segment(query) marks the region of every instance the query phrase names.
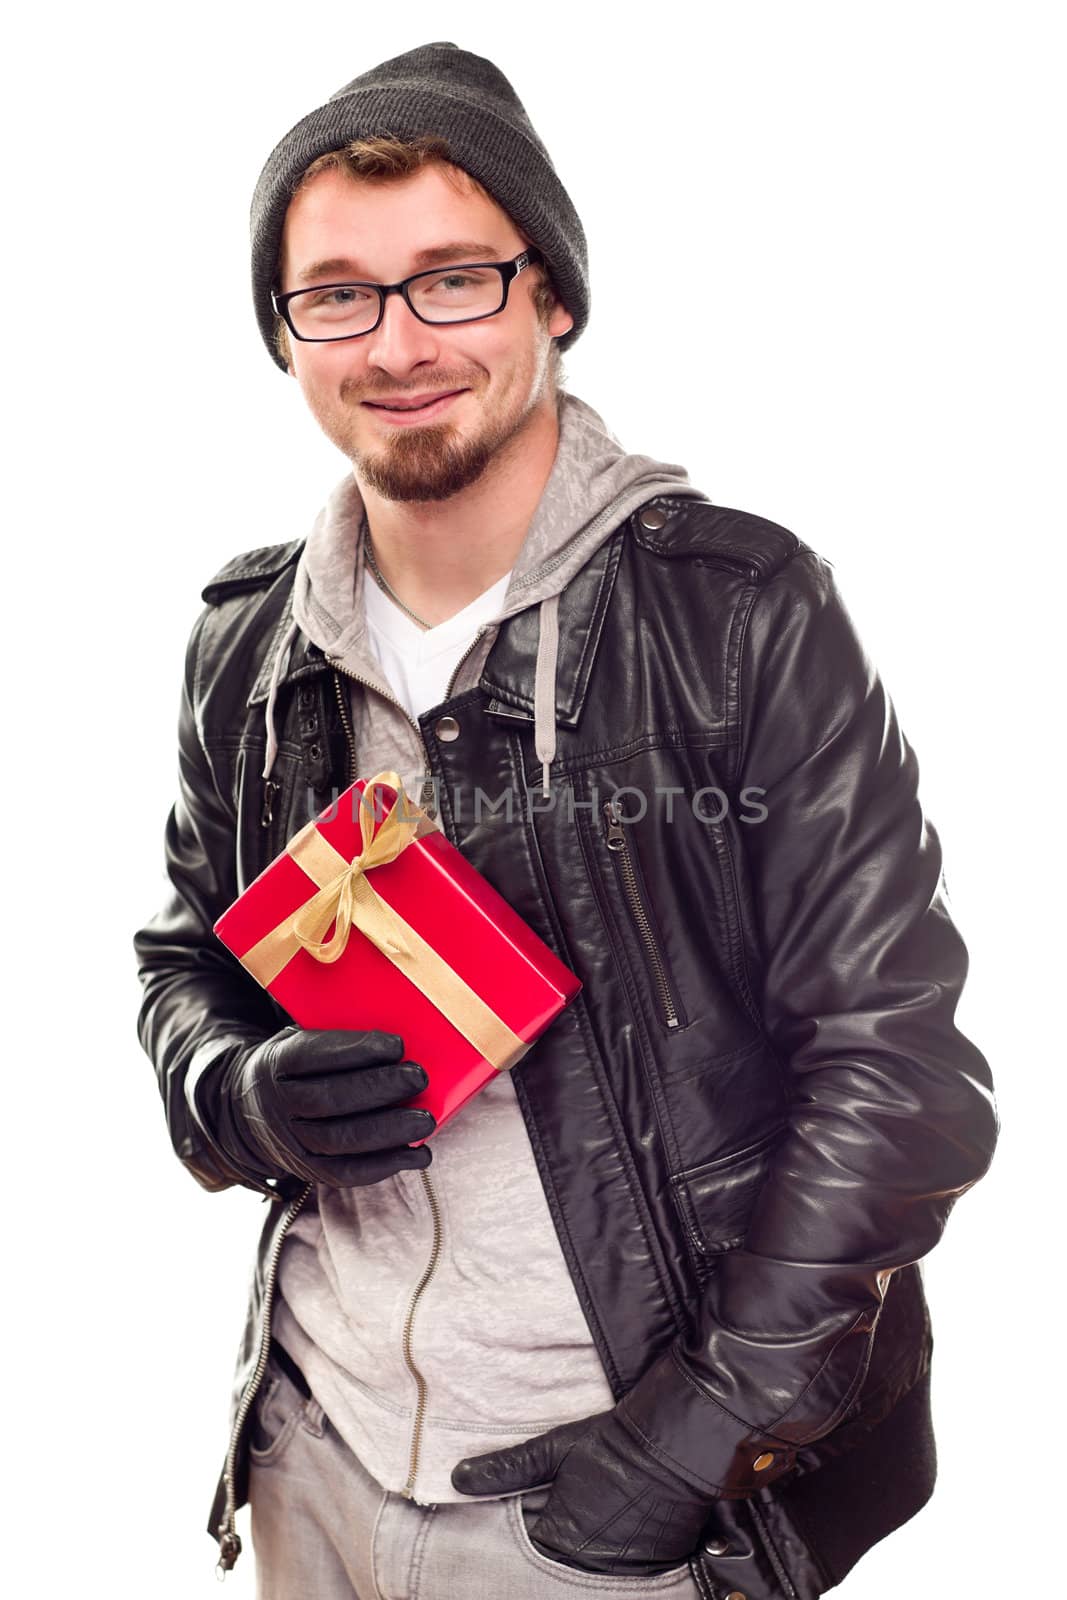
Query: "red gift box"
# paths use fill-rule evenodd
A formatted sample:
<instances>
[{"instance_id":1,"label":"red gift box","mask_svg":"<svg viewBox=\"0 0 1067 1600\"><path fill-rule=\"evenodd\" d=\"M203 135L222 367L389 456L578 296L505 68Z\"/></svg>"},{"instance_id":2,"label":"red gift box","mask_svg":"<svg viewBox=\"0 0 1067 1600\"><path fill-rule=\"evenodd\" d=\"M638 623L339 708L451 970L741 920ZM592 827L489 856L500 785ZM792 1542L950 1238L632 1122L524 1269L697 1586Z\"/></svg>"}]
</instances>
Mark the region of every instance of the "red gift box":
<instances>
[{"instance_id":1,"label":"red gift box","mask_svg":"<svg viewBox=\"0 0 1067 1600\"><path fill-rule=\"evenodd\" d=\"M428 1087L404 1104L429 1109L440 1128L499 1071L511 1068L579 991L582 984L406 794L395 771L356 782L300 832L216 922L213 931L302 1028L381 1030L402 1036L405 1056L426 1068Z\"/></svg>"}]
</instances>

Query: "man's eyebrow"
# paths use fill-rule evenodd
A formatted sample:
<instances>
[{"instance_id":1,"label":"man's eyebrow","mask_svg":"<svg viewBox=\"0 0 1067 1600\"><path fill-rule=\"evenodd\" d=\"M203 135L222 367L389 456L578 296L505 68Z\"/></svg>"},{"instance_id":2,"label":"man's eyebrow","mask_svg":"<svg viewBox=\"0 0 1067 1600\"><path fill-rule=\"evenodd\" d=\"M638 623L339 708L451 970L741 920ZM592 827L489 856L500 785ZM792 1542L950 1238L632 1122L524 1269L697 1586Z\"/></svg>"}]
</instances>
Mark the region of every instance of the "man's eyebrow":
<instances>
[{"instance_id":1,"label":"man's eyebrow","mask_svg":"<svg viewBox=\"0 0 1067 1600\"><path fill-rule=\"evenodd\" d=\"M421 250L413 254L414 270L429 268L443 263L462 261L476 262L502 259L499 246L481 241L459 240ZM304 282L340 274L361 278L363 270L354 258L334 257L312 263L297 275L297 281Z\"/></svg>"}]
</instances>

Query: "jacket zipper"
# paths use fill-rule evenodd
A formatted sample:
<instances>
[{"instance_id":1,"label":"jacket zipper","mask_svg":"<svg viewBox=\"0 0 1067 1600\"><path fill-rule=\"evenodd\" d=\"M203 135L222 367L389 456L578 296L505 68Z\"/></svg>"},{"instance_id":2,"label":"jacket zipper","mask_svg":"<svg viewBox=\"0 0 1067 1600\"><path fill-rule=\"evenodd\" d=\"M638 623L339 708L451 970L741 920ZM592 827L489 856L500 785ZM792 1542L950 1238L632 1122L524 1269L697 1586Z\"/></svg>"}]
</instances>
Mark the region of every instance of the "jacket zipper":
<instances>
[{"instance_id":1,"label":"jacket zipper","mask_svg":"<svg viewBox=\"0 0 1067 1600\"><path fill-rule=\"evenodd\" d=\"M216 1571L221 1578L234 1567L242 1548L242 1542L235 1529L236 1505L236 1455L240 1433L260 1385L267 1365L271 1330L273 1296L278 1263L283 1242L291 1224L307 1200L313 1186L310 1182L293 1201L279 1228L268 1265L264 1288L264 1305L260 1345L256 1368L242 1396L231 1431L225 1466L226 1504L225 1517L220 1529L219 1554Z\"/></svg>"},{"instance_id":2,"label":"jacket zipper","mask_svg":"<svg viewBox=\"0 0 1067 1600\"><path fill-rule=\"evenodd\" d=\"M430 1209L433 1227L430 1259L409 1303L403 1330L402 1345L404 1359L417 1384L417 1398L409 1458L408 1478L401 1492L405 1498L413 1499L426 1407L426 1382L412 1358L411 1347L412 1328L419 1300L434 1274L441 1250L442 1235L440 1211L434 1187L427 1171L423 1169L419 1172ZM378 688L342 667L337 667L333 678L348 747L351 782L357 779L354 733L352 726L350 709L340 683L339 671L369 687ZM420 803L427 809L433 804L433 777L428 775L424 782ZM456 666L445 699L450 698L456 675L477 641L477 637ZM429 760L418 724L413 723L419 736L425 760L425 770L429 775ZM405 708L393 696L386 696L412 721Z\"/></svg>"},{"instance_id":3,"label":"jacket zipper","mask_svg":"<svg viewBox=\"0 0 1067 1600\"><path fill-rule=\"evenodd\" d=\"M603 812L607 822L607 848L613 853L619 869L619 876L632 918L644 946L648 965L657 988L663 1020L669 1029L680 1027L680 1018L649 916L642 900L628 839L621 820L617 799L613 798L604 804Z\"/></svg>"},{"instance_id":4,"label":"jacket zipper","mask_svg":"<svg viewBox=\"0 0 1067 1600\"><path fill-rule=\"evenodd\" d=\"M269 1262L265 1282L262 1330L257 1366L239 1404L230 1437L225 1466L226 1514L220 1530L218 1572L222 1578L234 1567L243 1546L235 1528L236 1506L236 1454L240 1433L260 1385L267 1365L276 1274L282 1246L290 1225L308 1199L313 1185L309 1184L293 1202L280 1228ZM426 1170L420 1172L433 1220L433 1238L430 1260L410 1302L403 1335L403 1356L418 1385L418 1399L412 1440L408 1480L402 1493L412 1499L425 1410L426 1387L424 1378L411 1359L411 1331L418 1302L432 1276L440 1254L441 1240L440 1214L435 1191ZM354 731L349 707L340 683L340 672L384 694L377 686L333 661L334 686L348 751L350 782L357 781ZM426 773L419 802L427 811L434 808L434 787L427 753L418 724L393 695L384 696L404 714L417 732L424 757ZM263 818L272 821L272 802L279 785L265 779L263 794ZM445 697L449 699L456 676L483 632L481 628L455 668Z\"/></svg>"},{"instance_id":5,"label":"jacket zipper","mask_svg":"<svg viewBox=\"0 0 1067 1600\"><path fill-rule=\"evenodd\" d=\"M218 1574L222 1578L233 1568L241 1552L242 1542L235 1529L236 1507L236 1453L241 1430L262 1381L268 1358L274 1293L278 1263L283 1243L290 1226L310 1195L313 1185L309 1183L292 1204L279 1229L267 1268L264 1290L262 1331L257 1366L240 1402L231 1431L225 1466L226 1500L225 1518L220 1528ZM441 1232L436 1196L426 1171L420 1172L434 1218L434 1237L430 1263L413 1297L405 1328L405 1360L410 1347L410 1330L416 1304L435 1267L440 1251ZM354 732L349 708L342 690L338 673L343 672L370 687L378 687L332 662L334 669L334 683L349 756L350 782L357 779ZM425 1382L412 1365L420 1387L416 1429L412 1447L412 1468L405 1494L413 1484L425 1398ZM279 786L267 780L264 785L264 814L269 816L273 796ZM430 776L423 784L421 805L428 808L433 804L433 784ZM428 772L429 762L417 723L412 723L419 735ZM411 720L406 710L393 696L386 696Z\"/></svg>"}]
</instances>

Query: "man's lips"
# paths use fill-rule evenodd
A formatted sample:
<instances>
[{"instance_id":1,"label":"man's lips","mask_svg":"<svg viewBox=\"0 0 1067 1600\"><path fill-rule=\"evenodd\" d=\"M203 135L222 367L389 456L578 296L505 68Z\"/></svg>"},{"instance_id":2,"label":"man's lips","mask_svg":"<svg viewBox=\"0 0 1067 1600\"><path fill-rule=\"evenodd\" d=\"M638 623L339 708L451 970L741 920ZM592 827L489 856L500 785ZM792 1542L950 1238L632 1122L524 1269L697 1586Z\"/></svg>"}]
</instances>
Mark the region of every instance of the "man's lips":
<instances>
[{"instance_id":1,"label":"man's lips","mask_svg":"<svg viewBox=\"0 0 1067 1600\"><path fill-rule=\"evenodd\" d=\"M383 398L376 401L368 400L361 403L375 408L404 411L416 410L437 402L445 398L466 391L459 389L446 391L428 392L423 394Z\"/></svg>"}]
</instances>

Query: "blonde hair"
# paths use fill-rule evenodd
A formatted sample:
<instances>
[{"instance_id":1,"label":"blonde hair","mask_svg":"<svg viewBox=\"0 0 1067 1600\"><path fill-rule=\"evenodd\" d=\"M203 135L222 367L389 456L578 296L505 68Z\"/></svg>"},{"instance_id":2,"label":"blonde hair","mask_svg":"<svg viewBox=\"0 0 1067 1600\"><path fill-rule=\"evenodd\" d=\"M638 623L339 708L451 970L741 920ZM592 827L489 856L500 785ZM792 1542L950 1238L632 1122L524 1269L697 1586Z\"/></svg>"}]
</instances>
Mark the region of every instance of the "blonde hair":
<instances>
[{"instance_id":1,"label":"blonde hair","mask_svg":"<svg viewBox=\"0 0 1067 1600\"><path fill-rule=\"evenodd\" d=\"M294 196L324 170L338 170L354 181L383 184L400 180L427 166L438 166L444 176L459 193L479 193L489 199L493 198L475 178L454 163L447 141L437 135L421 135L409 140L391 136L378 136L355 140L340 148L320 155L301 174L290 192ZM542 264L531 269L535 275L533 298L539 320L545 325L560 299L547 266ZM274 346L287 367L291 364L291 350L287 325L281 317L275 317ZM558 342L551 344L550 377L553 392L558 391L564 379ZM534 243L516 223L516 228L526 246ZM280 282L280 262L277 276Z\"/></svg>"}]
</instances>

